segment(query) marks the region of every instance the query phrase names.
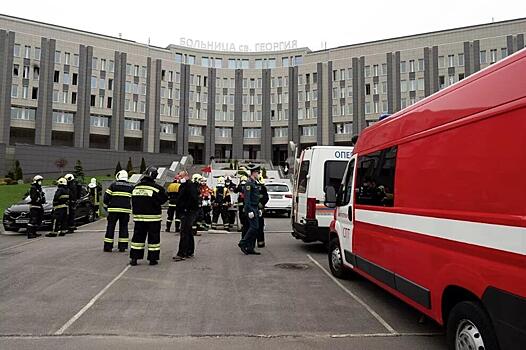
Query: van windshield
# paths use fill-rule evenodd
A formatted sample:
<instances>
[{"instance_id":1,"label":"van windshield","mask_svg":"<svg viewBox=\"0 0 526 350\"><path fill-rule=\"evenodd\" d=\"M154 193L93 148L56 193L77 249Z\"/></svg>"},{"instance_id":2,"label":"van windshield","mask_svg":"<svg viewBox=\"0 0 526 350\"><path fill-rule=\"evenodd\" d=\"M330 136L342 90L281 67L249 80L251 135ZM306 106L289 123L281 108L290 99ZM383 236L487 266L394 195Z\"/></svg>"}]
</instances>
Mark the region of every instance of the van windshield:
<instances>
[{"instance_id":1,"label":"van windshield","mask_svg":"<svg viewBox=\"0 0 526 350\"><path fill-rule=\"evenodd\" d=\"M348 161L326 161L324 167L324 185L323 190L324 188L324 192L328 186L332 186L335 190L337 194L338 193L346 167L347 167Z\"/></svg>"},{"instance_id":2,"label":"van windshield","mask_svg":"<svg viewBox=\"0 0 526 350\"><path fill-rule=\"evenodd\" d=\"M301 162L298 178L298 193L304 193L306 192L307 182L307 176L309 172L310 162L311 161L305 160Z\"/></svg>"}]
</instances>

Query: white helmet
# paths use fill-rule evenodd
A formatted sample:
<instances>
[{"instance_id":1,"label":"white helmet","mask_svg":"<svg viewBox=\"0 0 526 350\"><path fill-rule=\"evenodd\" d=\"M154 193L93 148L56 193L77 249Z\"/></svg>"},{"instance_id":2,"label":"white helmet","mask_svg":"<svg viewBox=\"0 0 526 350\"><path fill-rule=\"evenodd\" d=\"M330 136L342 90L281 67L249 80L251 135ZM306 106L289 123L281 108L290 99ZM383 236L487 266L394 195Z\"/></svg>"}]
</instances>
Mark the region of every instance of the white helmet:
<instances>
[{"instance_id":1,"label":"white helmet","mask_svg":"<svg viewBox=\"0 0 526 350\"><path fill-rule=\"evenodd\" d=\"M200 174L197 173L193 175L192 178L192 182L197 182L195 183L199 182L202 177Z\"/></svg>"},{"instance_id":2,"label":"white helmet","mask_svg":"<svg viewBox=\"0 0 526 350\"><path fill-rule=\"evenodd\" d=\"M34 175L33 182L35 182L42 181L43 179L44 178L40 175L36 175L35 177Z\"/></svg>"},{"instance_id":3,"label":"white helmet","mask_svg":"<svg viewBox=\"0 0 526 350\"><path fill-rule=\"evenodd\" d=\"M63 177L68 181L72 181L74 179L74 175L70 173L67 174Z\"/></svg>"},{"instance_id":4,"label":"white helmet","mask_svg":"<svg viewBox=\"0 0 526 350\"><path fill-rule=\"evenodd\" d=\"M57 181L57 185L65 185L63 186L67 185L67 181L63 176L61 179L60 177Z\"/></svg>"},{"instance_id":5,"label":"white helmet","mask_svg":"<svg viewBox=\"0 0 526 350\"><path fill-rule=\"evenodd\" d=\"M96 179L95 178L91 178L90 183L88 185L89 188L93 188L97 187Z\"/></svg>"},{"instance_id":6,"label":"white helmet","mask_svg":"<svg viewBox=\"0 0 526 350\"><path fill-rule=\"evenodd\" d=\"M223 178L222 176L218 178L217 183L218 186L224 186L225 182L224 176Z\"/></svg>"},{"instance_id":7,"label":"white helmet","mask_svg":"<svg viewBox=\"0 0 526 350\"><path fill-rule=\"evenodd\" d=\"M116 180L121 181L128 181L128 172L125 170L120 170L116 175Z\"/></svg>"}]
</instances>

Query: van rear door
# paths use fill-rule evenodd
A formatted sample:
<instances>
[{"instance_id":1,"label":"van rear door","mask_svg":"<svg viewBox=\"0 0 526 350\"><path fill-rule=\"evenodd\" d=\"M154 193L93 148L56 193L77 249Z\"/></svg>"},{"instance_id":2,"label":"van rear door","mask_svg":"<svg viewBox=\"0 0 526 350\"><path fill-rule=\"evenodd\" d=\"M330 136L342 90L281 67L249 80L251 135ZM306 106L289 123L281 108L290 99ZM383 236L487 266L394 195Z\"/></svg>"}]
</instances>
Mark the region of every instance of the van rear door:
<instances>
[{"instance_id":1,"label":"van rear door","mask_svg":"<svg viewBox=\"0 0 526 350\"><path fill-rule=\"evenodd\" d=\"M295 196L293 204L294 208L294 213L293 217L296 224L303 224L307 214L307 193L309 178L310 164L310 160L302 157L299 167L298 175L297 179L296 184Z\"/></svg>"}]
</instances>

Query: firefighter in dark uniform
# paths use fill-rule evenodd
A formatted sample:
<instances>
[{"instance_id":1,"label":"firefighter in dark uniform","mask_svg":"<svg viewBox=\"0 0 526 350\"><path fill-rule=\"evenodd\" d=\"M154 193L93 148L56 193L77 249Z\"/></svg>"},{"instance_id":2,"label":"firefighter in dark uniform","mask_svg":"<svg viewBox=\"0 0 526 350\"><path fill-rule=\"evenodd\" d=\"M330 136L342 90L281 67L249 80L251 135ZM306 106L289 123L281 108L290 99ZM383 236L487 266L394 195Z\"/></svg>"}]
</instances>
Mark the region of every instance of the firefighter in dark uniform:
<instances>
[{"instance_id":1,"label":"firefighter in dark uniform","mask_svg":"<svg viewBox=\"0 0 526 350\"><path fill-rule=\"evenodd\" d=\"M42 205L46 202L45 196L41 186L43 177L37 174L33 179L30 190L30 203L29 201L30 213L29 211L30 216L27 231L27 239L33 239L42 235L36 232L42 222L43 213L43 209Z\"/></svg>"},{"instance_id":2,"label":"firefighter in dark uniform","mask_svg":"<svg viewBox=\"0 0 526 350\"><path fill-rule=\"evenodd\" d=\"M89 185L88 183L89 197L95 209L96 216L99 217L100 215L100 203L102 191L102 188L100 184L98 184L96 179L95 178L91 178Z\"/></svg>"},{"instance_id":3,"label":"firefighter in dark uniform","mask_svg":"<svg viewBox=\"0 0 526 350\"><path fill-rule=\"evenodd\" d=\"M107 221L107 227L104 242L103 252L111 252L114 245L115 228L118 220L119 224L118 250L123 253L128 247L129 239L128 224L131 211L131 198L133 189L133 185L128 182L128 174L126 170L121 170L116 175L116 181L111 184L105 192L103 200L108 212Z\"/></svg>"},{"instance_id":4,"label":"firefighter in dark uniform","mask_svg":"<svg viewBox=\"0 0 526 350\"><path fill-rule=\"evenodd\" d=\"M231 193L233 193L237 186L235 184L230 177L231 176L227 176L225 179L225 187L227 188L230 199L226 208L227 215L227 219L230 227L232 227L235 225L236 211L234 207L233 209L232 202L232 198Z\"/></svg>"},{"instance_id":5,"label":"firefighter in dark uniform","mask_svg":"<svg viewBox=\"0 0 526 350\"><path fill-rule=\"evenodd\" d=\"M238 245L244 254L249 255L260 255L260 253L254 250L259 228L259 209L258 205L260 200L260 195L259 186L257 182L260 170L259 166L255 165L249 166L250 176L245 185L244 192L244 212L246 216L248 224L248 229L244 237L240 241Z\"/></svg>"},{"instance_id":6,"label":"firefighter in dark uniform","mask_svg":"<svg viewBox=\"0 0 526 350\"><path fill-rule=\"evenodd\" d=\"M46 237L50 237L63 236L68 232L68 219L69 199L69 190L67 180L64 178L59 178L57 182L58 187L55 193L53 201L53 231L47 234Z\"/></svg>"},{"instance_id":7,"label":"firefighter in dark uniform","mask_svg":"<svg viewBox=\"0 0 526 350\"><path fill-rule=\"evenodd\" d=\"M169 203L167 213L167 219L165 232L170 232L170 230L175 217L175 232L179 232L180 223L180 219L178 215L177 216L177 211L176 204L179 192L180 185L179 178L179 174L174 178L173 182L168 185L167 191Z\"/></svg>"},{"instance_id":8,"label":"firefighter in dark uniform","mask_svg":"<svg viewBox=\"0 0 526 350\"><path fill-rule=\"evenodd\" d=\"M263 213L265 206L269 200L269 196L265 184L264 178L261 175L258 180L259 187L260 191L260 199L258 204L259 210L259 227L257 239L257 245L259 249L265 247L264 226L264 220Z\"/></svg>"},{"instance_id":9,"label":"firefighter in dark uniform","mask_svg":"<svg viewBox=\"0 0 526 350\"><path fill-rule=\"evenodd\" d=\"M213 189L212 200L212 228L217 228L217 225L220 214L221 216L223 224L225 229L229 230L230 225L228 215L228 205L231 201L228 189L225 186L225 181L223 177L218 178L217 186Z\"/></svg>"},{"instance_id":10,"label":"firefighter in dark uniform","mask_svg":"<svg viewBox=\"0 0 526 350\"><path fill-rule=\"evenodd\" d=\"M77 229L75 223L75 209L76 203L78 199L78 185L75 179L73 174L67 174L63 177L67 180L67 185L69 189L69 197L68 220L68 228L67 233L73 233Z\"/></svg>"},{"instance_id":11,"label":"firefighter in dark uniform","mask_svg":"<svg viewBox=\"0 0 526 350\"><path fill-rule=\"evenodd\" d=\"M238 209L239 221L241 225L241 237L242 239L245 235L248 228L248 224L246 221L246 216L244 212L244 191L245 185L248 179L248 177L244 175L242 175L240 179L240 181L234 192L238 194L238 202L237 200Z\"/></svg>"},{"instance_id":12,"label":"firefighter in dark uniform","mask_svg":"<svg viewBox=\"0 0 526 350\"><path fill-rule=\"evenodd\" d=\"M155 183L158 172L156 167L150 166L146 170L142 178L132 191L132 209L134 222L135 224L133 237L131 242L130 257L130 265L133 266L137 265L137 260L143 259L146 239L148 239L148 253L147 257L150 265L157 265L160 255L160 240L161 218L162 210L161 205L165 203L168 199L165 189L161 186Z\"/></svg>"}]
</instances>

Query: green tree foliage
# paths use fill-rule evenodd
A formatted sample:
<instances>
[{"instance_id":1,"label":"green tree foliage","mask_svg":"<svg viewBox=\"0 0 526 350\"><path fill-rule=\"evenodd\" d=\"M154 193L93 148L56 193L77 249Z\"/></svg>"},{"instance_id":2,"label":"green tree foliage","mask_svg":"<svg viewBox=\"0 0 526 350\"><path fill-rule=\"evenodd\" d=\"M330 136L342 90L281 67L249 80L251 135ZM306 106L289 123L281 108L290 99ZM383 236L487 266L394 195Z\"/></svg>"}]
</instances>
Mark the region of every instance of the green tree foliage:
<instances>
[{"instance_id":1,"label":"green tree foliage","mask_svg":"<svg viewBox=\"0 0 526 350\"><path fill-rule=\"evenodd\" d=\"M73 174L79 183L84 183L84 176L85 176L84 172L83 167L80 160L76 160L76 166L75 164Z\"/></svg>"},{"instance_id":2,"label":"green tree foliage","mask_svg":"<svg viewBox=\"0 0 526 350\"><path fill-rule=\"evenodd\" d=\"M119 161L116 166L115 171L115 175L120 171L122 170L122 165L121 167L120 161Z\"/></svg>"}]
</instances>

